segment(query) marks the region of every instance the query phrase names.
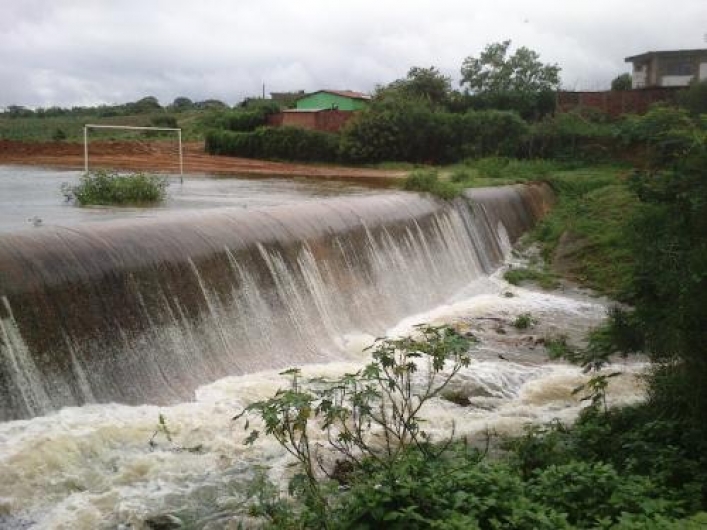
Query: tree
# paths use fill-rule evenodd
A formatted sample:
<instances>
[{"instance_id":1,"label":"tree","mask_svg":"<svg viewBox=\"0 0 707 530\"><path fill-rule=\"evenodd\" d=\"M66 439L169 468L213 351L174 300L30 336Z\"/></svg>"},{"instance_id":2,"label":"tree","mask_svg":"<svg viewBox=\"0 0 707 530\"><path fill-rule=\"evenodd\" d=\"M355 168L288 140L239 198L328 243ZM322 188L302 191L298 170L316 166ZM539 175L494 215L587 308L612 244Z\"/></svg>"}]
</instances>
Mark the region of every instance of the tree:
<instances>
[{"instance_id":1,"label":"tree","mask_svg":"<svg viewBox=\"0 0 707 530\"><path fill-rule=\"evenodd\" d=\"M206 109L223 110L228 108L228 105L223 102L219 100L213 99L206 99L208 100L199 101L194 103L195 108L200 109Z\"/></svg>"},{"instance_id":2,"label":"tree","mask_svg":"<svg viewBox=\"0 0 707 530\"><path fill-rule=\"evenodd\" d=\"M178 111L187 110L193 108L194 104L190 98L184 96L175 98L171 106L174 110Z\"/></svg>"},{"instance_id":3,"label":"tree","mask_svg":"<svg viewBox=\"0 0 707 530\"><path fill-rule=\"evenodd\" d=\"M613 91L632 90L632 76L628 73L623 73L612 80L611 85L611 90Z\"/></svg>"},{"instance_id":4,"label":"tree","mask_svg":"<svg viewBox=\"0 0 707 530\"><path fill-rule=\"evenodd\" d=\"M698 115L707 113L707 81L693 81L688 89L679 93L677 97L678 103L692 114L697 116Z\"/></svg>"},{"instance_id":5,"label":"tree","mask_svg":"<svg viewBox=\"0 0 707 530\"><path fill-rule=\"evenodd\" d=\"M467 86L470 91L477 94L517 92L526 93L534 93L555 90L559 87L559 77L560 67L555 64L545 64L540 61L538 53L525 47L518 48L514 54L507 56L512 41L508 40L487 45L478 58L470 56L464 59L461 70L461 86Z\"/></svg>"},{"instance_id":6,"label":"tree","mask_svg":"<svg viewBox=\"0 0 707 530\"><path fill-rule=\"evenodd\" d=\"M446 105L449 101L450 95L452 91L451 82L451 78L442 74L436 67L432 66L428 68L420 67L412 67L408 72L406 78L399 79L380 89L377 95L384 97L388 95L399 95L405 98L412 99L419 99L437 105Z\"/></svg>"},{"instance_id":7,"label":"tree","mask_svg":"<svg viewBox=\"0 0 707 530\"><path fill-rule=\"evenodd\" d=\"M157 98L153 96L147 96L135 102L126 104L125 106L129 112L140 113L147 113L160 110L162 109Z\"/></svg>"}]
</instances>

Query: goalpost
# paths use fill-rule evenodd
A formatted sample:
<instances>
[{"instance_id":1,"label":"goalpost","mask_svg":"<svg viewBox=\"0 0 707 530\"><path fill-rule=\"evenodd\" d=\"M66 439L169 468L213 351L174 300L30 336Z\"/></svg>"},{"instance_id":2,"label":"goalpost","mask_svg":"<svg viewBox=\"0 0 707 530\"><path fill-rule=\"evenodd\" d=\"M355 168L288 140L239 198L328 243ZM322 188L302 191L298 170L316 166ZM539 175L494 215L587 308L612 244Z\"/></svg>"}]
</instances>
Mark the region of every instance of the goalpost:
<instances>
[{"instance_id":1,"label":"goalpost","mask_svg":"<svg viewBox=\"0 0 707 530\"><path fill-rule=\"evenodd\" d=\"M84 124L84 170L87 174L89 170L89 161L88 134L90 129L108 129L125 130L148 131L169 131L177 133L178 145L179 169L180 179L183 178L183 158L182 135L181 128L158 127L138 126L112 125L88 124Z\"/></svg>"}]
</instances>

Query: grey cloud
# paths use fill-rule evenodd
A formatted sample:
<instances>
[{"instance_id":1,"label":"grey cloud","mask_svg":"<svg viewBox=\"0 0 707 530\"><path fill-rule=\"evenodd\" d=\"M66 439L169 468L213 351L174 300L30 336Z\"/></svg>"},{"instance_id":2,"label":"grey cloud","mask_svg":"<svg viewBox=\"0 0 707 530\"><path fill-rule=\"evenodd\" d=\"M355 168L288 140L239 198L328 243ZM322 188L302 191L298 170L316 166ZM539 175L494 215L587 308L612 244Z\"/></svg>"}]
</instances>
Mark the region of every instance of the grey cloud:
<instances>
[{"instance_id":1,"label":"grey cloud","mask_svg":"<svg viewBox=\"0 0 707 530\"><path fill-rule=\"evenodd\" d=\"M703 41L704 0L659 1L655 0L578 0L570 3L558 0L433 0L333 2L329 0L232 0L168 0L0 0L0 106L12 104L35 106L110 103L134 100L150 93L165 103L182 94L196 100L215 97L233 104L245 96L259 94L264 81L267 91L326 88L370 89L404 75L410 66L436 66L456 80L463 57L478 53L486 43L511 38L515 45L525 45L537 50L545 61L559 63L563 70L563 83L572 88L605 88L613 77L627 70L623 57L648 50L707 46Z\"/></svg>"}]
</instances>

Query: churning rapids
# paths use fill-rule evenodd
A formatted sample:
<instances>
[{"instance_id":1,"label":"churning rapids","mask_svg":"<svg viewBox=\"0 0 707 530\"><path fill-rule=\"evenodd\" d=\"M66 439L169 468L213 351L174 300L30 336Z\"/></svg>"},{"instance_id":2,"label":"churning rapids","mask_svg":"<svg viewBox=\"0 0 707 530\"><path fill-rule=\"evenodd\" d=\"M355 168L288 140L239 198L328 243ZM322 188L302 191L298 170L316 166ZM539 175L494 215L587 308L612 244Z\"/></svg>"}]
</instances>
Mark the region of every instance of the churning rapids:
<instances>
[{"instance_id":1,"label":"churning rapids","mask_svg":"<svg viewBox=\"0 0 707 530\"><path fill-rule=\"evenodd\" d=\"M221 516L242 500L244 482L263 464L275 480L286 473L287 458L275 444L267 442L245 449L243 429L230 420L246 404L273 394L285 381L276 374L285 367L304 366L307 375L331 375L353 370L366 361L363 349L378 335L405 333L417 322L450 322L482 339L471 366L455 381L456 390L471 398L469 408L440 400L428 410L429 432L443 436L455 421L458 433L472 436L484 431L519 432L525 422L574 417L580 405L570 392L583 379L577 368L546 362L539 337L561 331L578 337L603 319L605 307L599 300L556 293L544 294L507 285L499 271L513 243L547 211L553 201L552 191L542 184L469 191L451 204L418 195L403 193L337 198L244 211L229 208L165 215L153 219L119 220L67 228L53 227L0 234L0 423L0 526L11 528L143 528L151 515L186 511L203 526L222 527ZM629 364L614 386L613 400L629 401L641 394L634 374L641 366ZM533 335L518 333L507 323L527 311L539 320ZM154 435L160 412L166 418L173 440Z\"/></svg>"}]
</instances>

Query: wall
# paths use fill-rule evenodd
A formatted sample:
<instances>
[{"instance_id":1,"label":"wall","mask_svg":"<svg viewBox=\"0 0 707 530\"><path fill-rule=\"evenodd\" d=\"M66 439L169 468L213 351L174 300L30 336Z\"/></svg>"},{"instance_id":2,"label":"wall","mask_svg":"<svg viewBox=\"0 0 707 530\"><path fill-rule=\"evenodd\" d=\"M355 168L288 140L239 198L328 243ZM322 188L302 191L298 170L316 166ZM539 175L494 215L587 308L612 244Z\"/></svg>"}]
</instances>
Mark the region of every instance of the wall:
<instances>
[{"instance_id":1,"label":"wall","mask_svg":"<svg viewBox=\"0 0 707 530\"><path fill-rule=\"evenodd\" d=\"M89 223L71 228L51 227L0 234L0 422L46 414L64 407L87 403L166 404L194 398L194 389L222 377L314 363L355 360L340 340L349 334L380 336L403 318L439 306L472 282L494 272L510 249L508 245L530 229L554 201L553 193L547 184L470 190L453 204L418 194L398 193L323 199L264 209L220 209L152 218Z\"/></svg>"},{"instance_id":2,"label":"wall","mask_svg":"<svg viewBox=\"0 0 707 530\"><path fill-rule=\"evenodd\" d=\"M287 111L271 115L268 119L268 125L273 126L291 126L327 132L338 132L349 120L355 116L355 112L338 110L324 110L316 112L299 112Z\"/></svg>"},{"instance_id":3,"label":"wall","mask_svg":"<svg viewBox=\"0 0 707 530\"><path fill-rule=\"evenodd\" d=\"M597 109L612 116L616 116L626 113L644 114L652 104L658 102L666 102L671 103L675 101L676 95L681 88L675 87L661 87L620 91L584 92L576 92L560 91L557 95L557 112L567 112L579 107L588 107Z\"/></svg>"},{"instance_id":4,"label":"wall","mask_svg":"<svg viewBox=\"0 0 707 530\"><path fill-rule=\"evenodd\" d=\"M362 110L367 105L366 101L362 100L345 97L338 95L325 92L317 92L306 97L299 99L296 104L297 110L310 109L336 109L346 111Z\"/></svg>"}]
</instances>

